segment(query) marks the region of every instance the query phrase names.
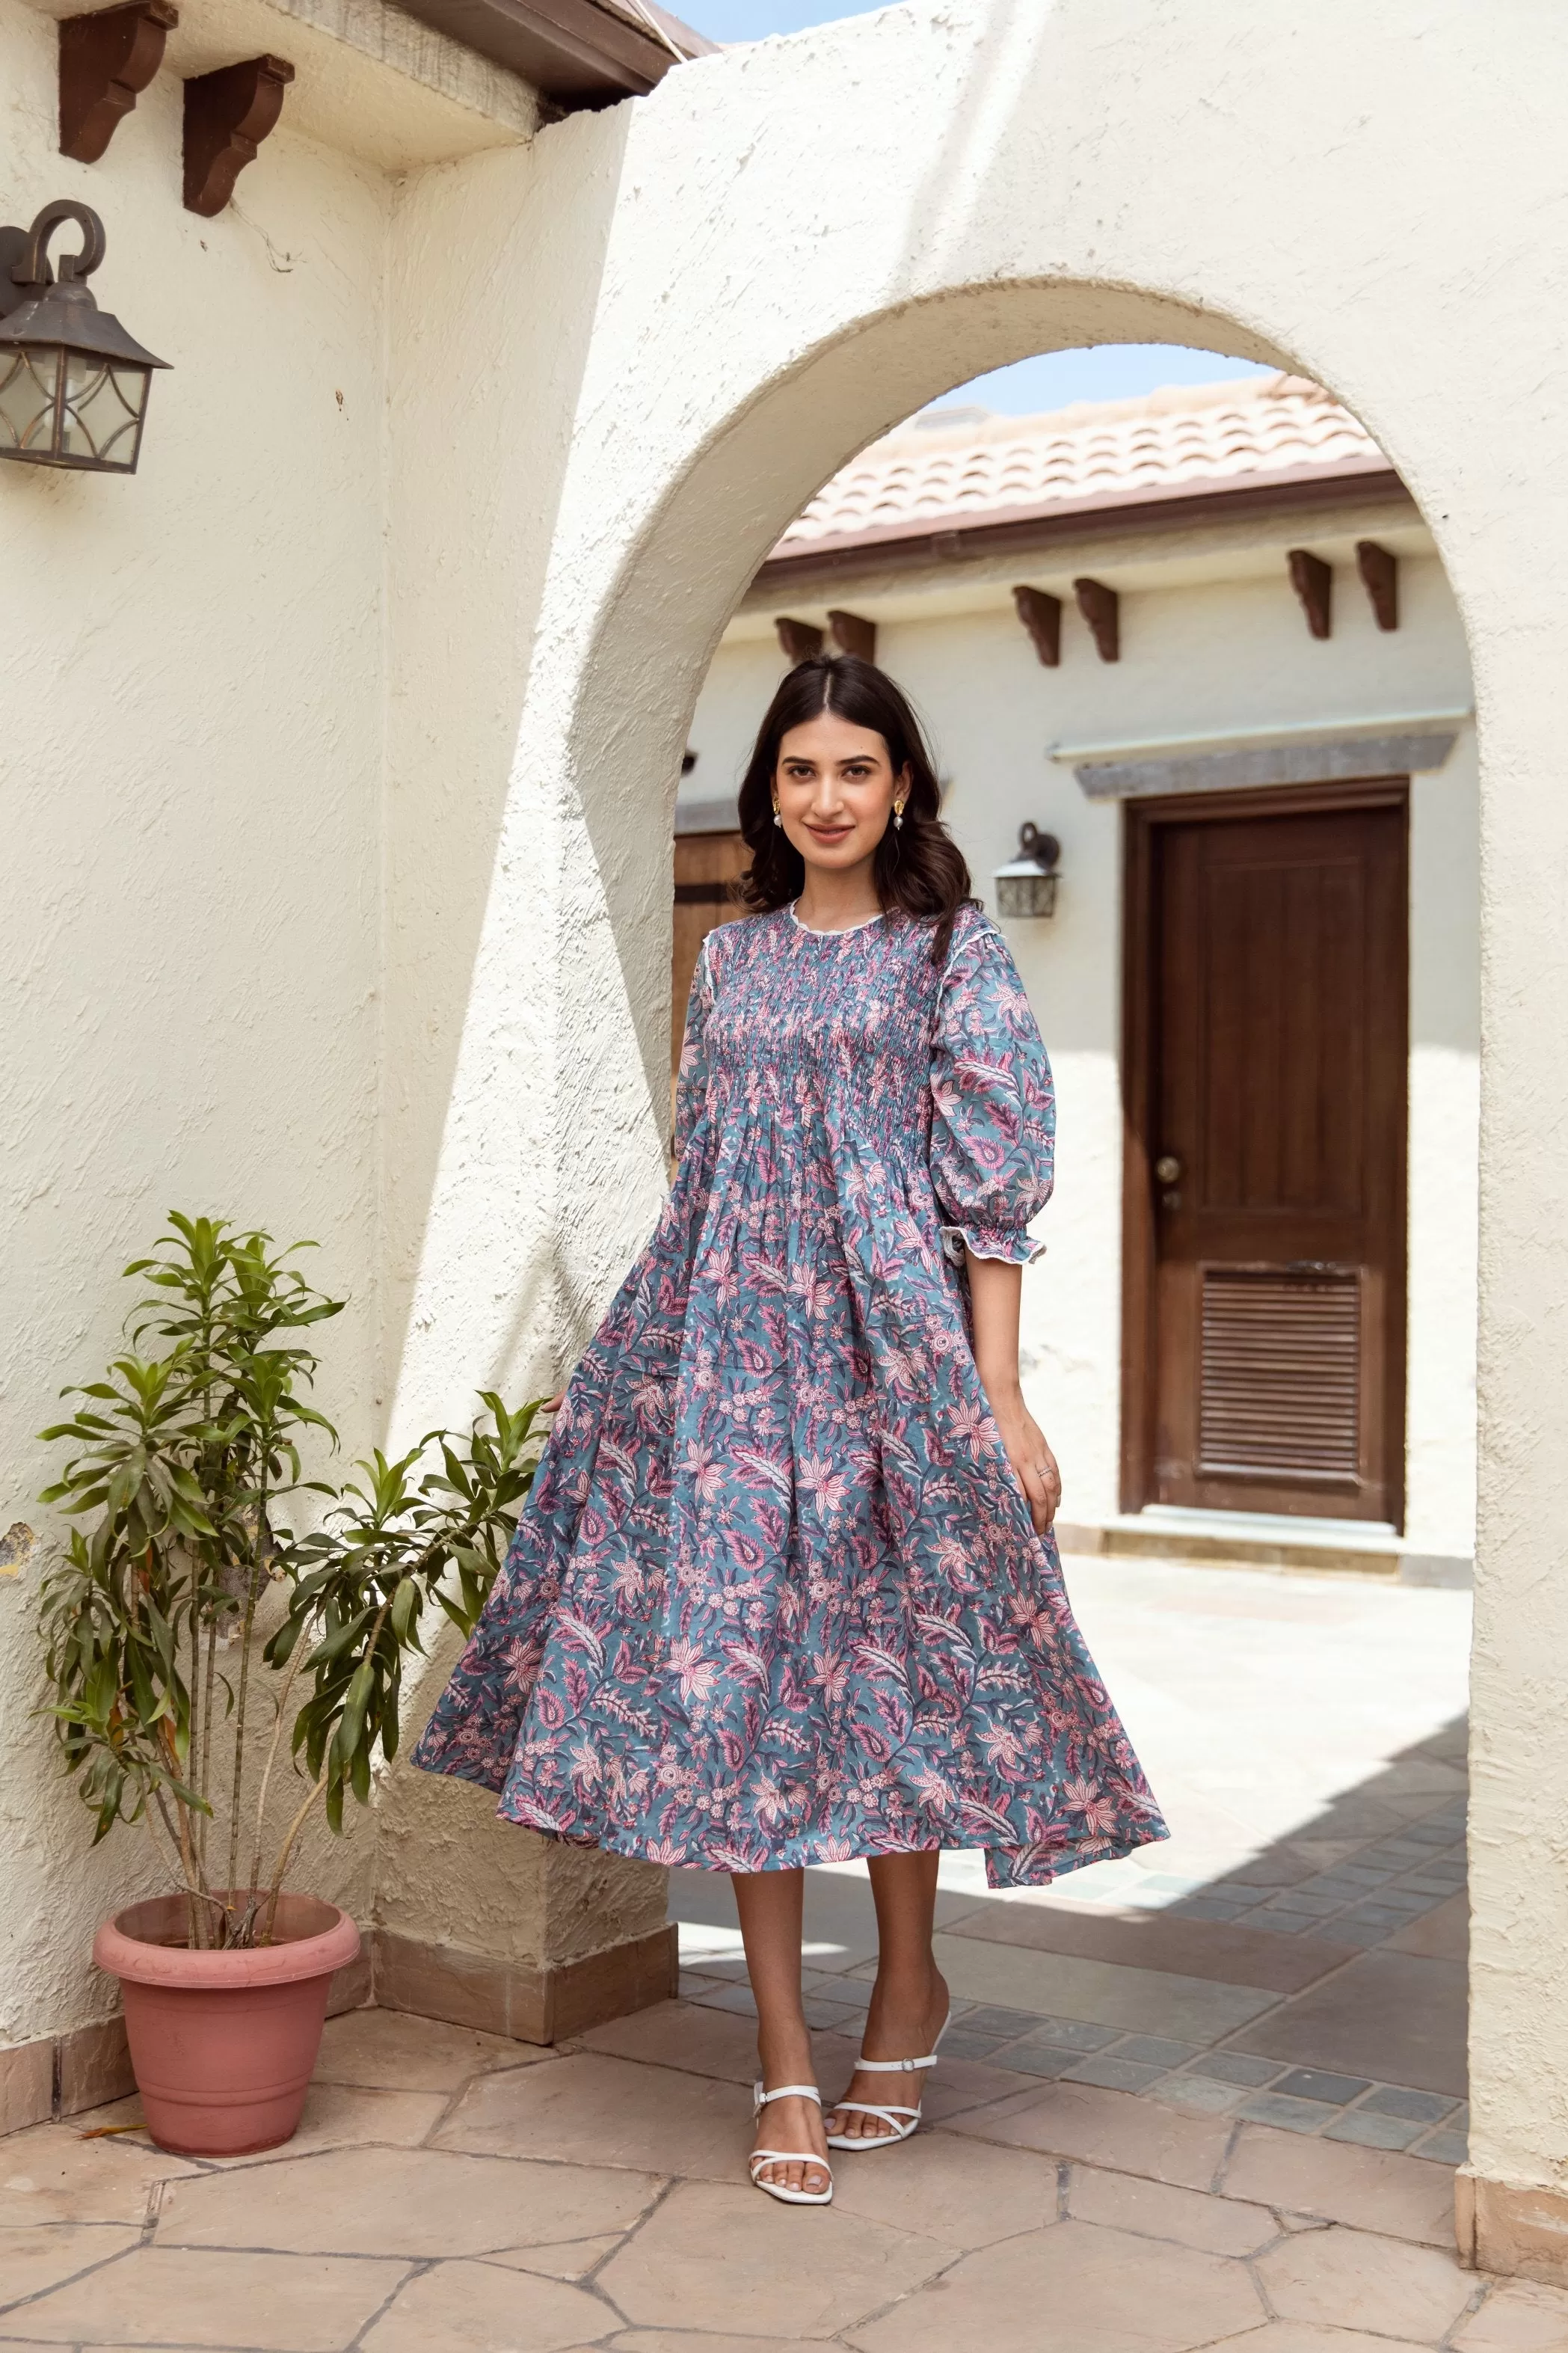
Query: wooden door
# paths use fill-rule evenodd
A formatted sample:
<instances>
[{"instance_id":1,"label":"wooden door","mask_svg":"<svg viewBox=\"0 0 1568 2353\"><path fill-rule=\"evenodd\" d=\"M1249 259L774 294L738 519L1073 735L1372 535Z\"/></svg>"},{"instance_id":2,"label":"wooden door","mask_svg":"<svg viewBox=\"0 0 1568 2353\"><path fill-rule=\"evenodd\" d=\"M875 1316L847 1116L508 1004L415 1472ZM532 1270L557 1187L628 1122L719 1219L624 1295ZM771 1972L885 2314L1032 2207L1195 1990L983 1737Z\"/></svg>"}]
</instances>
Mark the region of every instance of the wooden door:
<instances>
[{"instance_id":1,"label":"wooden door","mask_svg":"<svg viewBox=\"0 0 1568 2353\"><path fill-rule=\"evenodd\" d=\"M1349 793L1232 797L1131 809L1129 926L1140 929L1129 975L1129 1502L1400 1521L1403 1507L1406 1074L1406 793L1399 781Z\"/></svg>"},{"instance_id":2,"label":"wooden door","mask_svg":"<svg viewBox=\"0 0 1568 2353\"><path fill-rule=\"evenodd\" d=\"M742 912L733 886L749 863L750 854L738 830L677 835L674 850L674 910L672 974L671 1077L679 1064L687 1005L702 941L710 930Z\"/></svg>"}]
</instances>

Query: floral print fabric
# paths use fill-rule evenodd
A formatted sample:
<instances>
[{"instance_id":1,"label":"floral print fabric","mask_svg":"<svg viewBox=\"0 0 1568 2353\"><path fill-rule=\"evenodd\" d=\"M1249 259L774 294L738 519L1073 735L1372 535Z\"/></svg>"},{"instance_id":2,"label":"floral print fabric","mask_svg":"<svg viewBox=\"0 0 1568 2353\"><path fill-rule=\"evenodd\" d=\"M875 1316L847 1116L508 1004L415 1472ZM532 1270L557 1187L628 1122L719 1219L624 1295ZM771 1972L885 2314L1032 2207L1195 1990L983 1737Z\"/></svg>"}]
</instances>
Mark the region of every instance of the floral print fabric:
<instances>
[{"instance_id":1,"label":"floral print fabric","mask_svg":"<svg viewBox=\"0 0 1568 2353\"><path fill-rule=\"evenodd\" d=\"M1037 1253L1026 1229L1050 1192L1054 1112L1047 1059L1005 943L978 909L963 909L943 964L931 964L931 927L898 917L819 934L783 910L710 933L692 993L678 1090L678 1174L660 1222L572 1377L508 1558L481 1620L414 1753L416 1764L494 1788L503 1818L570 1840L661 1862L745 1872L917 1849L984 1847L992 1886L1032 1885L1166 1835L1153 1800L1071 1615L1053 1539L1037 1537L973 1360L964 1250L1021 1262Z\"/></svg>"}]
</instances>

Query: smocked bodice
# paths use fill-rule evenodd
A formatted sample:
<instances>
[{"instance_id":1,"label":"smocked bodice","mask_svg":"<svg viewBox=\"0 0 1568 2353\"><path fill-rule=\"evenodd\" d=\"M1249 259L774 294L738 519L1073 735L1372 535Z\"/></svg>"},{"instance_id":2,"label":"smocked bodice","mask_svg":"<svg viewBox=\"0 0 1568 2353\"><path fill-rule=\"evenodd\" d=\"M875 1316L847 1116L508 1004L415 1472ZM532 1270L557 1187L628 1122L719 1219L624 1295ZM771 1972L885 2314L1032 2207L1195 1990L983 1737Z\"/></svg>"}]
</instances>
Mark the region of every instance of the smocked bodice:
<instances>
[{"instance_id":1,"label":"smocked bodice","mask_svg":"<svg viewBox=\"0 0 1568 2353\"><path fill-rule=\"evenodd\" d=\"M1025 1261L1035 1253L1025 1229L1050 1195L1055 1111L1049 1069L1030 1007L1004 939L975 906L959 910L945 956L932 962L933 925L893 914L834 934L808 930L787 909L727 924L709 934L693 987L680 1069L675 1148L682 1155L694 1142L708 1166L749 1137L753 1148L784 1166L829 1147L893 1169L929 1187L944 1229L980 1255Z\"/></svg>"}]
</instances>

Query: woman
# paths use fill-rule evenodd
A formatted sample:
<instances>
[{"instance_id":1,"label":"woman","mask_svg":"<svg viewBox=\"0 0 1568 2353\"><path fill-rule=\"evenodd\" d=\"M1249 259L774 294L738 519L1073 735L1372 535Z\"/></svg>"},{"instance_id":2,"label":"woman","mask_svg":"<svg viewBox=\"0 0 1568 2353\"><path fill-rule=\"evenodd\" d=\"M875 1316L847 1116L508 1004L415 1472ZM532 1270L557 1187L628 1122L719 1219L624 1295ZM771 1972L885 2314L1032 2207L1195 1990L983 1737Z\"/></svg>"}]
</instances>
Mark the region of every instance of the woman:
<instances>
[{"instance_id":1,"label":"woman","mask_svg":"<svg viewBox=\"0 0 1568 2353\"><path fill-rule=\"evenodd\" d=\"M1049 1195L1054 1105L1045 1052L1006 945L970 896L966 866L942 823L931 761L904 695L874 666L849 657L808 659L785 677L766 716L739 797L752 913L710 934L692 988L679 1075L674 1186L658 1228L569 1383L503 1575L415 1754L416 1763L498 1789L502 1817L574 1841L731 1873L759 2023L757 2187L790 2203L831 2198L827 2147L867 2153L912 2133L949 2005L931 1945L940 1852L983 1845L992 1886L1027 1886L1166 1835L1149 1790L1070 1615L1050 1528L1060 1490L1056 1461L1023 1400L1016 1357L1022 1265L1039 1254L1026 1228ZM825 2121L801 2002L803 1865L867 1857L881 1946L859 2069Z\"/></svg>"}]
</instances>

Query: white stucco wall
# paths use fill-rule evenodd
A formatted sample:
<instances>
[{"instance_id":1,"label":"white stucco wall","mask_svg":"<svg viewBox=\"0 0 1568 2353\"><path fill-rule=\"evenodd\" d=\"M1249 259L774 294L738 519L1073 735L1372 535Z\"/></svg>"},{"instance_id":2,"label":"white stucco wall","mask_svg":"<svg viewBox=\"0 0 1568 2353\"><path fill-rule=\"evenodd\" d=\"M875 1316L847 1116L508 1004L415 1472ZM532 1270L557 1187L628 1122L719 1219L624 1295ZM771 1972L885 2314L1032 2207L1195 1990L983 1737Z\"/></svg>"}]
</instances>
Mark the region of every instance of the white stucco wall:
<instances>
[{"instance_id":1,"label":"white stucco wall","mask_svg":"<svg viewBox=\"0 0 1568 2353\"><path fill-rule=\"evenodd\" d=\"M0 467L0 625L7 646L3 799L5 1251L0 1261L0 1523L48 1524L34 1498L58 1452L34 1442L63 1383L99 1376L132 1294L119 1274L175 1206L319 1240L313 1272L353 1305L321 1334L322 1402L354 1452L370 1430L375 1232L376 944L381 711L383 268L389 192L382 175L280 128L243 186L242 210L203 221L179 205L180 81L168 76L143 95L102 164L85 168L56 153L56 38L52 21L0 0L0 218L26 223L54 195L79 195L104 215L109 253L94 290L173 370L154 382L140 473L129 481ZM144 1832L126 1830L89 1852L89 1821L30 1711L40 1694L32 1577L0 1581L0 1841L6 1895L0 1936L0 2041L19 2041L103 2010L111 1995L88 1968L92 1929L107 1907L153 1888ZM318 1837L300 1869L321 1891L365 1909L371 1841L363 1822L342 1843Z\"/></svg>"},{"instance_id":2,"label":"white stucco wall","mask_svg":"<svg viewBox=\"0 0 1568 2353\"><path fill-rule=\"evenodd\" d=\"M1052 920L1010 925L1010 940L1050 1048L1059 1094L1058 1191L1038 1229L1048 1253L1026 1278L1023 1334L1028 1393L1064 1466L1064 1517L1092 1523L1118 1513L1120 1423L1121 819L1116 804L1090 801L1048 747L1468 707L1471 690L1461 624L1435 555L1403 554L1401 628L1379 632L1350 566L1351 544L1339 517L1316 517L1297 531L1341 562L1332 637L1311 639L1285 573L1285 534L1232 534L1226 578L1183 576L1227 564L1213 532L1201 559L1177 536L1163 555L1157 541L1053 549L1046 565L1019 557L1011 572L1068 599L1062 666L1043 669L997 578L835 581L830 600L879 619L878 659L912 694L931 733L947 793L944 809L983 897L994 906L994 871L1016 851L1018 826L1029 818L1061 839L1063 881ZM1479 1048L1478 817L1473 728L1467 727L1443 770L1414 780L1411 832L1411 1171L1407 1543L1414 1552L1468 1556L1474 1538L1476 1132ZM698 758L680 797L705 800L734 791L760 718L786 663L757 596L728 630L704 682L689 733ZM1121 581L1125 570L1149 585L1121 593L1122 659L1102 665L1070 605L1070 579L1085 569ZM770 609L821 620L820 596L771 590Z\"/></svg>"},{"instance_id":3,"label":"white stucco wall","mask_svg":"<svg viewBox=\"0 0 1568 2353\"><path fill-rule=\"evenodd\" d=\"M595 280L618 185L624 118L605 115L564 122L531 148L468 160L403 184L392 227L387 749L384 887L382 1293L377 1402L400 1446L436 1423L466 1424L479 1385L498 1384L514 1403L556 1388L658 1210L663 1172L644 1162L630 1183L619 1158L625 1119L567 1102L606 1021L626 1024L626 998L601 911L582 905L582 826L552 779L521 779L517 726L593 312L581 294ZM497 1821L489 1794L398 1765L381 1787L375 1919L398 1934L534 1967L566 1961L660 1927L666 1912L663 1871L555 1844ZM458 1647L449 1631L408 1672L410 1739L432 1706ZM609 1246L585 1274L574 1257L574 1225L588 1204L611 1205ZM476 987L506 1008L499 1031L464 1038L464 1010ZM668 847L653 837L647 867L668 898Z\"/></svg>"},{"instance_id":4,"label":"white stucco wall","mask_svg":"<svg viewBox=\"0 0 1568 2353\"><path fill-rule=\"evenodd\" d=\"M126 1304L117 1277L175 1204L318 1240L314 1274L353 1305L321 1334L321 1403L342 1430L342 1469L375 1439L404 1445L437 1421L467 1422L483 1384L519 1398L553 1387L593 1314L571 1271L572 1153L595 1144L556 1118L558 924L572 925L567 823L546 796L499 848L533 628L624 138L625 114L567 122L536 142L531 93L369 0L336 18L310 0L197 0L103 161L84 168L56 153L57 34L50 16L0 0L0 218L27 221L48 196L77 195L104 215L110 255L95 290L174 369L154 383L140 474L125 482L0 467L0 603L10 647L4 720L5 1253L1 1264L0 1525L56 1525L34 1500L52 1464L34 1439L64 1381L100 1371ZM663 1873L497 1831L480 1795L398 1769L381 1821L351 1810L347 1836L308 1835L293 1879L325 1894L408 1932L538 1964L594 1951L663 1921ZM0 1945L0 2046L64 2031L112 2005L88 1957L97 1918L159 1883L140 1832L97 1848L38 1721L37 1554L24 1575L0 1577L0 1858L8 1898ZM261 46L298 62L282 121L216 221L180 205L181 79ZM465 1005L491 891L526 914L516 1033L468 1082L468 1119L445 1123ZM442 1223L438 1166L491 1172L479 1225ZM622 1198L628 1239L658 1199L657 1170ZM490 1313L476 1317L463 1286L485 1260ZM414 1701L422 1714L452 1652L446 1643ZM586 1005L564 1028L568 1056L595 1028Z\"/></svg>"}]
</instances>

